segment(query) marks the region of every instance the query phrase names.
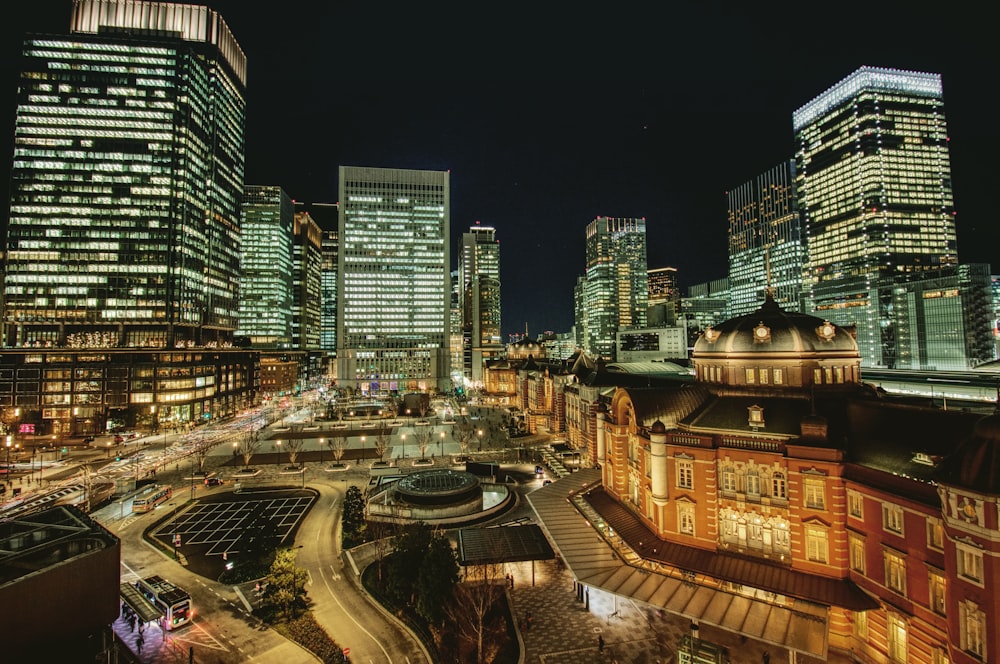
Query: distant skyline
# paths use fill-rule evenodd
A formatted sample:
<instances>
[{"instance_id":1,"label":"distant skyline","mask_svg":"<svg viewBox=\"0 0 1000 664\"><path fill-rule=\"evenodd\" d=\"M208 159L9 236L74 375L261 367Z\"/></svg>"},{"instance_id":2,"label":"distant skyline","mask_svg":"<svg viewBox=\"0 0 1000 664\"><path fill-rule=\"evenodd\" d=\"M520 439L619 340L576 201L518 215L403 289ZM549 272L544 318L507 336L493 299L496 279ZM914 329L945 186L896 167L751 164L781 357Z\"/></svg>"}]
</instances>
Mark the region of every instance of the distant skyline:
<instances>
[{"instance_id":1,"label":"distant skyline","mask_svg":"<svg viewBox=\"0 0 1000 664\"><path fill-rule=\"evenodd\" d=\"M803 5L687 3L650 13L621 5L598 12L506 5L484 17L467 6L335 2L319 7L294 0L265 8L234 0L202 3L220 11L248 57L247 184L280 185L295 201L335 202L340 165L451 171L451 254L455 268L461 234L477 221L495 227L500 246L504 337L513 332L568 331L573 323L573 283L585 272L584 230L598 216L646 218L649 268L675 266L683 294L690 285L727 276L726 193L794 155L791 113L864 64L942 74L949 131L960 261L1000 264L1000 236L990 193L1000 175L1000 125L995 120L988 66L995 62L988 21L972 9L933 13L905 3L844 3L813 17ZM71 0L43 0L22 6L4 21L0 176L9 183L18 55L25 32L68 32Z\"/></svg>"}]
</instances>

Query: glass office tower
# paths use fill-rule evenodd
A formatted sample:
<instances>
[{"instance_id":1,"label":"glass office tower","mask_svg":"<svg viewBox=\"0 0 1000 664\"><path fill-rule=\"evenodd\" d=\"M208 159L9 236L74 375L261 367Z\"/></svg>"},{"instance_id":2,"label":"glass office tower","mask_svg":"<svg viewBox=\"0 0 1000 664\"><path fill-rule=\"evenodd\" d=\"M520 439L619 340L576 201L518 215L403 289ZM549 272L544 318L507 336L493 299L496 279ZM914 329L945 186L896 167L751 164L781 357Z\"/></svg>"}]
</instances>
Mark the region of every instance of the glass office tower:
<instances>
[{"instance_id":1,"label":"glass office tower","mask_svg":"<svg viewBox=\"0 0 1000 664\"><path fill-rule=\"evenodd\" d=\"M619 329L645 327L648 297L645 219L598 217L587 225L586 232L586 279L584 289L586 316L586 342L588 351L610 360L615 360L615 338Z\"/></svg>"},{"instance_id":2,"label":"glass office tower","mask_svg":"<svg viewBox=\"0 0 1000 664\"><path fill-rule=\"evenodd\" d=\"M246 58L220 15L205 7L168 3L78 0L73 5L70 36L29 36L24 44L16 119L10 214L5 245L4 344L9 347L64 346L79 343L81 337L109 346L162 347L229 341L237 324L240 247L239 210L243 191Z\"/></svg>"},{"instance_id":3,"label":"glass office tower","mask_svg":"<svg viewBox=\"0 0 1000 664\"><path fill-rule=\"evenodd\" d=\"M294 208L291 198L278 186L246 185L242 212L242 271L238 336L247 337L253 347L290 349L292 341L292 241Z\"/></svg>"},{"instance_id":4,"label":"glass office tower","mask_svg":"<svg viewBox=\"0 0 1000 664\"><path fill-rule=\"evenodd\" d=\"M895 367L897 354L891 296L879 297L878 286L925 276L939 268L957 263L955 216L941 79L937 74L863 67L793 113L793 125L797 144L796 163L797 200L807 237L808 259L803 275L811 309L841 326L855 326L863 366Z\"/></svg>"},{"instance_id":5,"label":"glass office tower","mask_svg":"<svg viewBox=\"0 0 1000 664\"><path fill-rule=\"evenodd\" d=\"M753 179L727 192L729 230L728 234L729 246L730 315L735 316L751 313L763 304L766 285L771 288L775 300L787 311L799 311L805 250L794 194L795 161L789 160L772 168Z\"/></svg>"},{"instance_id":6,"label":"glass office tower","mask_svg":"<svg viewBox=\"0 0 1000 664\"><path fill-rule=\"evenodd\" d=\"M473 381L482 381L483 362L504 353L501 335L500 246L493 227L480 225L477 221L461 238L461 258L459 266L460 276L463 287L463 375Z\"/></svg>"},{"instance_id":7,"label":"glass office tower","mask_svg":"<svg viewBox=\"0 0 1000 664\"><path fill-rule=\"evenodd\" d=\"M340 194L338 280L337 376L341 385L374 394L387 391L450 390L449 316L450 282L449 262L450 188L448 172L340 166Z\"/></svg>"}]
</instances>

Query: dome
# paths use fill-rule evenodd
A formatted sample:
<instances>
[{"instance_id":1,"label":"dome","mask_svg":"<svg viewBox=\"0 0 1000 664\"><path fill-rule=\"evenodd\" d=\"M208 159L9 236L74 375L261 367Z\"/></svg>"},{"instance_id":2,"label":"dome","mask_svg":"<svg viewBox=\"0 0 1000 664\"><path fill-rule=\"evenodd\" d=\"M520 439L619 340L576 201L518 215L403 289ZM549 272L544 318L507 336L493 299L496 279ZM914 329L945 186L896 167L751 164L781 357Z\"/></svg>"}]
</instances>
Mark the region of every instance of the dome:
<instances>
[{"instance_id":1,"label":"dome","mask_svg":"<svg viewBox=\"0 0 1000 664\"><path fill-rule=\"evenodd\" d=\"M955 452L944 459L939 467L938 478L941 483L954 485L988 494L1000 494L1000 413L995 413L977 421L969 438L959 445Z\"/></svg>"},{"instance_id":2,"label":"dome","mask_svg":"<svg viewBox=\"0 0 1000 664\"><path fill-rule=\"evenodd\" d=\"M768 293L762 306L751 314L730 319L715 327L708 327L695 342L693 356L710 356L716 354L731 354L754 353L797 355L818 353L847 354L856 358L859 354L857 344L852 335L827 320L803 313L784 311Z\"/></svg>"}]
</instances>

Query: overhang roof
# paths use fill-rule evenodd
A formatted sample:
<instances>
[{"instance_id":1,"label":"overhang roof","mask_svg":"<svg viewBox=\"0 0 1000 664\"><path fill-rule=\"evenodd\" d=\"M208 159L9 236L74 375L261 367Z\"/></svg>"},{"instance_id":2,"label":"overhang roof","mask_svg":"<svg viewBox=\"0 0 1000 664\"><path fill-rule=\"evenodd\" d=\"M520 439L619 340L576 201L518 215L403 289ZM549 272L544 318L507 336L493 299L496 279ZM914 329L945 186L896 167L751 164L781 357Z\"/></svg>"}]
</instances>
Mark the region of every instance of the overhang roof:
<instances>
[{"instance_id":1,"label":"overhang roof","mask_svg":"<svg viewBox=\"0 0 1000 664\"><path fill-rule=\"evenodd\" d=\"M555 554L541 529L535 524L515 524L508 526L460 529L458 533L458 543L459 563L464 566L495 563L553 559Z\"/></svg>"},{"instance_id":2,"label":"overhang roof","mask_svg":"<svg viewBox=\"0 0 1000 664\"><path fill-rule=\"evenodd\" d=\"M600 484L601 474L599 468L579 471L534 491L527 496L544 529L568 567L580 582L619 596L628 597L668 611L822 659L827 655L828 608L822 604L789 596L783 605L776 604L767 590L744 587L740 593L723 590L719 578L707 578L667 563L643 559L616 534L611 543L595 525L603 523L603 517L583 497L584 492ZM712 558L710 552L700 551L701 558Z\"/></svg>"}]
</instances>

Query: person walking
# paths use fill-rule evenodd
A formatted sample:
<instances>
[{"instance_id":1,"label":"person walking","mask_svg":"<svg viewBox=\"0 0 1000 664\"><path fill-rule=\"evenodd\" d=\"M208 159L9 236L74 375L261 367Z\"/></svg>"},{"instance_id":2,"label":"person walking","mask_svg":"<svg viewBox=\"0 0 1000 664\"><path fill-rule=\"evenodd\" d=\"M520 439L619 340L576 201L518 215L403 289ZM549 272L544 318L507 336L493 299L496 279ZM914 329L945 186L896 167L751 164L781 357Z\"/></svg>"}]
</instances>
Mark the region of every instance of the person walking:
<instances>
[{"instance_id":1,"label":"person walking","mask_svg":"<svg viewBox=\"0 0 1000 664\"><path fill-rule=\"evenodd\" d=\"M599 652L603 653L605 644L604 640L602 635L598 635L598 646Z\"/></svg>"}]
</instances>

